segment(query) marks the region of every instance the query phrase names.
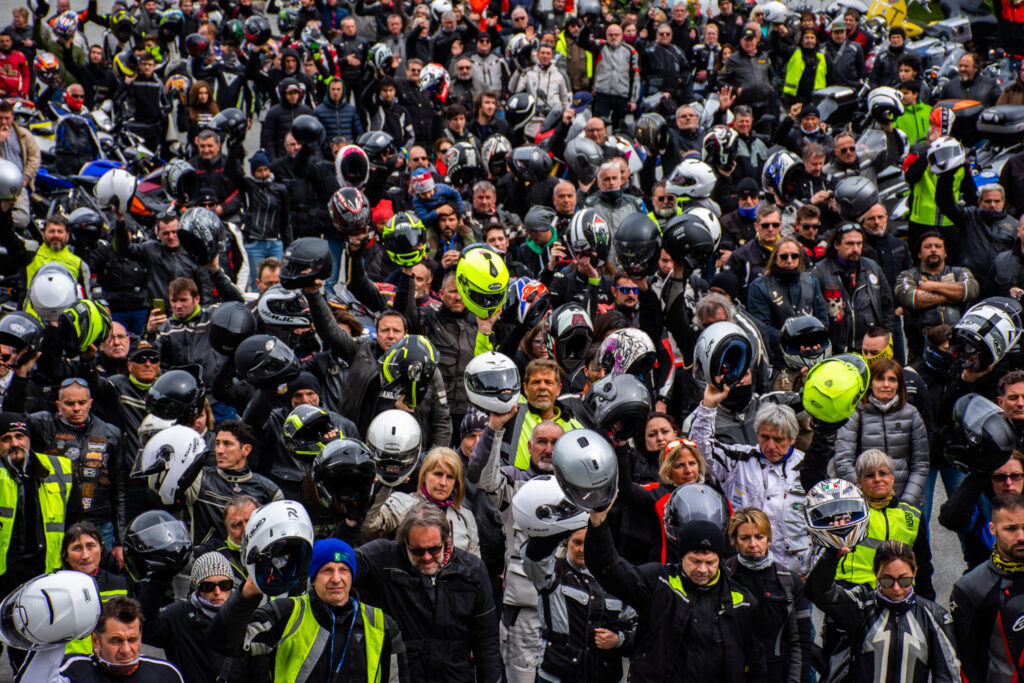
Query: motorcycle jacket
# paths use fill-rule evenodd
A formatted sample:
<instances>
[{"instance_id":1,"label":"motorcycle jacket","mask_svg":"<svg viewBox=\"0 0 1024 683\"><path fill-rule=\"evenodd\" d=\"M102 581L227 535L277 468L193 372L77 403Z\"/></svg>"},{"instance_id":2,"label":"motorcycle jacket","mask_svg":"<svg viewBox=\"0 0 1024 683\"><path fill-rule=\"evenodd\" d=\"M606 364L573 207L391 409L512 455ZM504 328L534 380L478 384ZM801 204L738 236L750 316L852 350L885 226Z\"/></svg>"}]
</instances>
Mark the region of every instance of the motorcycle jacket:
<instances>
[{"instance_id":1,"label":"motorcycle jacket","mask_svg":"<svg viewBox=\"0 0 1024 683\"><path fill-rule=\"evenodd\" d=\"M249 495L256 499L260 506L275 500L284 499L280 488L269 479L252 471L247 466L237 470L225 470L218 467L206 466L185 493L185 504L190 509L191 523L191 537L196 545L208 543L214 539L227 538L227 530L224 523L224 510L232 498L241 495Z\"/></svg>"}]
</instances>

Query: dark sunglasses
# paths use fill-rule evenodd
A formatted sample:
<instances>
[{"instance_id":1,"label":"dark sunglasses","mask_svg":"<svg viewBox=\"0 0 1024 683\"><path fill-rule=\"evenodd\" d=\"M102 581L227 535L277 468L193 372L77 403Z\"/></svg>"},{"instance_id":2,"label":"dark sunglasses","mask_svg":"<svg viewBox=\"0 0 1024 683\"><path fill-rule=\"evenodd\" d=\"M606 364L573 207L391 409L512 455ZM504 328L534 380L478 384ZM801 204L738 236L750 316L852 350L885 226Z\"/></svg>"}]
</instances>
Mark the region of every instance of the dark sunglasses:
<instances>
[{"instance_id":1,"label":"dark sunglasses","mask_svg":"<svg viewBox=\"0 0 1024 683\"><path fill-rule=\"evenodd\" d=\"M60 384L60 388L65 388L74 385L78 385L89 390L89 386L85 379L75 377L64 379Z\"/></svg>"},{"instance_id":2,"label":"dark sunglasses","mask_svg":"<svg viewBox=\"0 0 1024 683\"><path fill-rule=\"evenodd\" d=\"M200 206L209 208L210 207L215 207L218 203L214 201L202 201L204 202L200 202Z\"/></svg>"},{"instance_id":3,"label":"dark sunglasses","mask_svg":"<svg viewBox=\"0 0 1024 683\"><path fill-rule=\"evenodd\" d=\"M800 260L800 253L778 253L777 259L781 261L790 261L788 260L796 261Z\"/></svg>"},{"instance_id":4,"label":"dark sunglasses","mask_svg":"<svg viewBox=\"0 0 1024 683\"><path fill-rule=\"evenodd\" d=\"M653 197L654 201L665 202L671 201L675 198L674 197L670 195L666 195L662 196L657 196Z\"/></svg>"},{"instance_id":5,"label":"dark sunglasses","mask_svg":"<svg viewBox=\"0 0 1024 683\"><path fill-rule=\"evenodd\" d=\"M1008 481L1019 482L1024 480L1024 473L1013 473L1009 474L994 474L990 475L991 481L998 483L1004 483Z\"/></svg>"},{"instance_id":6,"label":"dark sunglasses","mask_svg":"<svg viewBox=\"0 0 1024 683\"><path fill-rule=\"evenodd\" d=\"M838 148L835 150L839 153L843 153L856 150L855 149L855 147L851 146L845 146L847 147Z\"/></svg>"},{"instance_id":7,"label":"dark sunglasses","mask_svg":"<svg viewBox=\"0 0 1024 683\"><path fill-rule=\"evenodd\" d=\"M440 554L443 549L442 544L425 548L408 548L409 553L418 558L422 557L428 553L432 556L436 556Z\"/></svg>"},{"instance_id":8,"label":"dark sunglasses","mask_svg":"<svg viewBox=\"0 0 1024 683\"><path fill-rule=\"evenodd\" d=\"M909 576L902 576L898 578L892 577L879 577L877 580L878 584L885 588L892 588L897 583L899 583L900 587L905 588L910 587L913 583L915 577Z\"/></svg>"},{"instance_id":9,"label":"dark sunglasses","mask_svg":"<svg viewBox=\"0 0 1024 683\"><path fill-rule=\"evenodd\" d=\"M142 354L133 358L131 361L132 362L143 364L147 363L150 364L160 364L160 359L159 355Z\"/></svg>"},{"instance_id":10,"label":"dark sunglasses","mask_svg":"<svg viewBox=\"0 0 1024 683\"><path fill-rule=\"evenodd\" d=\"M216 582L210 581L201 581L198 585L198 589L200 593L210 593L219 588L223 592L229 592L234 588L234 584L231 578Z\"/></svg>"},{"instance_id":11,"label":"dark sunglasses","mask_svg":"<svg viewBox=\"0 0 1024 683\"><path fill-rule=\"evenodd\" d=\"M640 289L636 286L617 286L616 288L620 293L625 294L630 294L637 295Z\"/></svg>"},{"instance_id":12,"label":"dark sunglasses","mask_svg":"<svg viewBox=\"0 0 1024 683\"><path fill-rule=\"evenodd\" d=\"M781 227L781 222L761 222L759 227L772 228L777 228Z\"/></svg>"},{"instance_id":13,"label":"dark sunglasses","mask_svg":"<svg viewBox=\"0 0 1024 683\"><path fill-rule=\"evenodd\" d=\"M821 223L800 223L801 227L808 229L821 229Z\"/></svg>"}]
</instances>

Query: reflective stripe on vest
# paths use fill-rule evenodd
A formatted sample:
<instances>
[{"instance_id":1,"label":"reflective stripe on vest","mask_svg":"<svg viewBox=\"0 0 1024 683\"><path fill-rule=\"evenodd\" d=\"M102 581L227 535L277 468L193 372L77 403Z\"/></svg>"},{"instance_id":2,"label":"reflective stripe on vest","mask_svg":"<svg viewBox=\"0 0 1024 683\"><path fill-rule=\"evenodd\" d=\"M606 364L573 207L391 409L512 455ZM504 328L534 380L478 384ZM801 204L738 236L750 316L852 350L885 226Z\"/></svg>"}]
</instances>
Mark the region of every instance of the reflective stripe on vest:
<instances>
[{"instance_id":1,"label":"reflective stripe on vest","mask_svg":"<svg viewBox=\"0 0 1024 683\"><path fill-rule=\"evenodd\" d=\"M671 574L667 577L667 581L671 588L679 593L683 598L689 599L679 575ZM746 602L742 593L735 591L730 591L733 607L739 606ZM719 571L719 581L721 578L721 571Z\"/></svg>"},{"instance_id":2,"label":"reflective stripe on vest","mask_svg":"<svg viewBox=\"0 0 1024 683\"><path fill-rule=\"evenodd\" d=\"M801 48L797 49L791 57L786 67L785 81L783 93L792 96L796 96L800 81L806 69ZM819 53L816 66L812 90L817 90L826 87L826 67L824 57Z\"/></svg>"},{"instance_id":3,"label":"reflective stripe on vest","mask_svg":"<svg viewBox=\"0 0 1024 683\"><path fill-rule=\"evenodd\" d=\"M529 450L529 441L535 427L543 421L541 417L527 408L525 398L521 396L519 410L525 412L525 415L519 433L514 463L515 467L524 471L529 469L531 462ZM562 418L563 411L556 405L555 410L557 414L553 421L563 428L565 432L583 427L582 423L573 418L566 420Z\"/></svg>"},{"instance_id":4,"label":"reflective stripe on vest","mask_svg":"<svg viewBox=\"0 0 1024 683\"><path fill-rule=\"evenodd\" d=\"M30 284L35 273L39 268L48 263L58 263L64 266L69 271L76 282L80 281L82 259L71 252L69 248L56 251L41 243L33 259L26 268L26 284ZM27 312L36 315L27 296L23 305Z\"/></svg>"},{"instance_id":5,"label":"reflective stripe on vest","mask_svg":"<svg viewBox=\"0 0 1024 683\"><path fill-rule=\"evenodd\" d=\"M66 506L70 496L72 481L70 460L61 456L34 454L47 472L39 487L39 502L46 549L45 556L45 572L52 572L61 568L60 552L65 525ZM14 520L18 497L18 482L13 478L5 467L0 467L0 552L0 574L5 574L7 566L7 555L14 526Z\"/></svg>"},{"instance_id":6,"label":"reflective stripe on vest","mask_svg":"<svg viewBox=\"0 0 1024 683\"><path fill-rule=\"evenodd\" d=\"M879 546L886 540L898 540L912 547L919 531L921 514L918 509L905 503L900 503L895 506L887 507L882 510L870 509L867 535L853 550L842 558L836 573L836 580L844 580L854 584L865 584L875 588L875 575L873 571L874 556Z\"/></svg>"},{"instance_id":7,"label":"reflective stripe on vest","mask_svg":"<svg viewBox=\"0 0 1024 683\"><path fill-rule=\"evenodd\" d=\"M76 654L80 654L91 655L93 651L91 636L71 641L65 646L65 655ZM115 597L127 597L128 593L126 589L113 589L100 592L101 603L105 603Z\"/></svg>"},{"instance_id":8,"label":"reflective stripe on vest","mask_svg":"<svg viewBox=\"0 0 1024 683\"><path fill-rule=\"evenodd\" d=\"M275 655L274 676L275 683L305 683L328 645L330 638L329 632L320 626L309 612L311 608L309 594L292 599L293 608ZM368 683L378 683L381 679L381 658L385 636L383 611L379 608L366 606L362 603L357 603L363 623L367 678Z\"/></svg>"}]
</instances>

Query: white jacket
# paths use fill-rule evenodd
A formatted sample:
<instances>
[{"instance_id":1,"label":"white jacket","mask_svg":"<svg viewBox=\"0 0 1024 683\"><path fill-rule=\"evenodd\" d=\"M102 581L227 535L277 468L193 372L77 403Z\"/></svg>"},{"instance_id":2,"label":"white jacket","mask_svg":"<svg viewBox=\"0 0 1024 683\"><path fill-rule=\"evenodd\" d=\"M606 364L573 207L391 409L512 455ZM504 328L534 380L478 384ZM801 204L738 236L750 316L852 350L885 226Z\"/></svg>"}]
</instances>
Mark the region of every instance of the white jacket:
<instances>
[{"instance_id":1,"label":"white jacket","mask_svg":"<svg viewBox=\"0 0 1024 683\"><path fill-rule=\"evenodd\" d=\"M509 93L527 92L540 102L545 102L549 110L558 109L563 111L569 108L571 97L567 80L560 70L552 62L547 69L543 69L537 64L527 69L516 71L509 83Z\"/></svg>"}]
</instances>

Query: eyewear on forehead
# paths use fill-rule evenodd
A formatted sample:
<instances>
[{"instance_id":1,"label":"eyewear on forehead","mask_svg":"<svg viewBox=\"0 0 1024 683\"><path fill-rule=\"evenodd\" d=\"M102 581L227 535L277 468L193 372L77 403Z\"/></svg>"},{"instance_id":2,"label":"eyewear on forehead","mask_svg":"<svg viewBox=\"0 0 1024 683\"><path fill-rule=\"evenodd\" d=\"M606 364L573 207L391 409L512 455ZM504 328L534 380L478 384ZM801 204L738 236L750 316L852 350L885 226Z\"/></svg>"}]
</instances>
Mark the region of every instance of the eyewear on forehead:
<instances>
[{"instance_id":1,"label":"eyewear on forehead","mask_svg":"<svg viewBox=\"0 0 1024 683\"><path fill-rule=\"evenodd\" d=\"M217 582L209 581L203 581L199 582L198 587L199 592L204 593L209 593L218 588L223 592L230 592L234 586L232 579L226 579Z\"/></svg>"},{"instance_id":2,"label":"eyewear on forehead","mask_svg":"<svg viewBox=\"0 0 1024 683\"><path fill-rule=\"evenodd\" d=\"M897 582L901 588L909 588L913 583L915 577L911 576L891 577L888 576L884 577L878 577L877 582L884 588L892 588Z\"/></svg>"},{"instance_id":3,"label":"eyewear on forehead","mask_svg":"<svg viewBox=\"0 0 1024 683\"><path fill-rule=\"evenodd\" d=\"M416 557L422 557L428 553L432 556L438 556L443 549L443 546L439 545L422 548L415 548L409 547L408 549L409 553Z\"/></svg>"},{"instance_id":4,"label":"eyewear on forehead","mask_svg":"<svg viewBox=\"0 0 1024 683\"><path fill-rule=\"evenodd\" d=\"M664 449L664 454L678 447L685 446L693 449L697 449L697 445L696 442L688 438L680 438L667 443Z\"/></svg>"},{"instance_id":5,"label":"eyewear on forehead","mask_svg":"<svg viewBox=\"0 0 1024 683\"><path fill-rule=\"evenodd\" d=\"M60 388L65 388L73 385L77 385L87 389L89 388L88 382L84 379L76 377L72 377L64 380L60 383Z\"/></svg>"},{"instance_id":6,"label":"eyewear on forehead","mask_svg":"<svg viewBox=\"0 0 1024 683\"><path fill-rule=\"evenodd\" d=\"M993 482L1000 483L1004 483L1008 481L1019 482L1024 480L1024 473L1018 473L998 474L993 474L989 477Z\"/></svg>"}]
</instances>

